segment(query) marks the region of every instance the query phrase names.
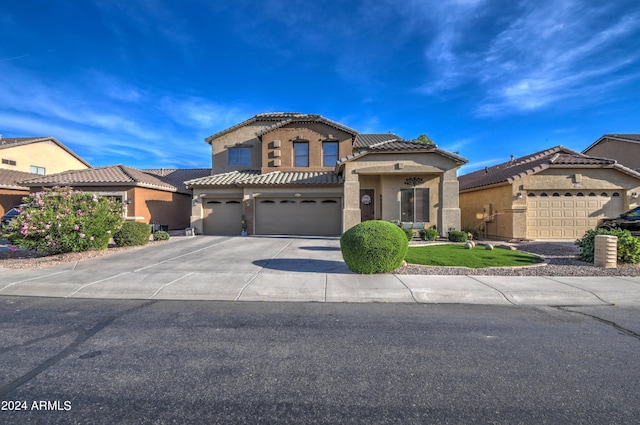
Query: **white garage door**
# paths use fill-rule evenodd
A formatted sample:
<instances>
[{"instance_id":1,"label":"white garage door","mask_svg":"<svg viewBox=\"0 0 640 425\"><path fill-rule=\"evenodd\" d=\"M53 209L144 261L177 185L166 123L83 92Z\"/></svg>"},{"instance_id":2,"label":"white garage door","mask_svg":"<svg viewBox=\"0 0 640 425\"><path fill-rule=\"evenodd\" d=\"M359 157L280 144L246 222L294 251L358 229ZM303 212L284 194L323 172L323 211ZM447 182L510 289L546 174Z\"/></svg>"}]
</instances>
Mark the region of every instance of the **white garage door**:
<instances>
[{"instance_id":1,"label":"white garage door","mask_svg":"<svg viewBox=\"0 0 640 425\"><path fill-rule=\"evenodd\" d=\"M209 199L205 198L204 203L204 234L213 235L240 235L242 228L242 204L240 199Z\"/></svg>"},{"instance_id":2,"label":"white garage door","mask_svg":"<svg viewBox=\"0 0 640 425\"><path fill-rule=\"evenodd\" d=\"M622 213L623 205L621 192L583 191L529 191L527 199L527 237L531 239L577 239L583 236L586 231L595 228L598 220L603 217L613 217Z\"/></svg>"},{"instance_id":3,"label":"white garage door","mask_svg":"<svg viewBox=\"0 0 640 425\"><path fill-rule=\"evenodd\" d=\"M298 235L339 235L341 231L341 203L339 198L306 198L280 199L258 198L256 204L256 234L268 235L273 234Z\"/></svg>"}]
</instances>

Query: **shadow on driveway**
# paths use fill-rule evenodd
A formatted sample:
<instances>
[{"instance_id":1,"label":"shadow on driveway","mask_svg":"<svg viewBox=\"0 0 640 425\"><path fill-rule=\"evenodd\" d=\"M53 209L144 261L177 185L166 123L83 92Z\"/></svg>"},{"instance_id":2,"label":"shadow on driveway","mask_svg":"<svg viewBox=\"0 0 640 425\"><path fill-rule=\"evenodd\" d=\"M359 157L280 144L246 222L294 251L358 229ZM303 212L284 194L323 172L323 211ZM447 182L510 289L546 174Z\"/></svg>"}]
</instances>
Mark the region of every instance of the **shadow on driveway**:
<instances>
[{"instance_id":1,"label":"shadow on driveway","mask_svg":"<svg viewBox=\"0 0 640 425\"><path fill-rule=\"evenodd\" d=\"M268 269L292 272L304 272L327 273L337 273L341 274L348 273L352 273L344 262L340 261L309 259L297 259L275 258L277 259L258 260L254 261L253 264Z\"/></svg>"}]
</instances>

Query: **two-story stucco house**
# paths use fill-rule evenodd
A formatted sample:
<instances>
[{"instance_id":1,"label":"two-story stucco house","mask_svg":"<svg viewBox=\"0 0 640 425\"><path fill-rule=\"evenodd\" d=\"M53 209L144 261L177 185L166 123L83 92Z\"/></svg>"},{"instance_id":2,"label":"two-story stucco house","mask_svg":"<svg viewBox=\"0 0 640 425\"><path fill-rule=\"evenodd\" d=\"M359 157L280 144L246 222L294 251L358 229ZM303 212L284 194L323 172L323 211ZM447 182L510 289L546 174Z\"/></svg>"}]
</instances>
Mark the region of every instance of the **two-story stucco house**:
<instances>
[{"instance_id":1,"label":"two-story stucco house","mask_svg":"<svg viewBox=\"0 0 640 425\"><path fill-rule=\"evenodd\" d=\"M244 227L251 234L337 235L361 221L375 219L423 224L427 227L434 226L444 235L449 228L460 228L457 170L467 160L434 145L404 140L392 134L360 134L355 130L316 114L286 113L263 113L204 139L212 147L212 172L210 176L186 181L187 186L193 189L191 224L201 234L240 234Z\"/></svg>"}]
</instances>

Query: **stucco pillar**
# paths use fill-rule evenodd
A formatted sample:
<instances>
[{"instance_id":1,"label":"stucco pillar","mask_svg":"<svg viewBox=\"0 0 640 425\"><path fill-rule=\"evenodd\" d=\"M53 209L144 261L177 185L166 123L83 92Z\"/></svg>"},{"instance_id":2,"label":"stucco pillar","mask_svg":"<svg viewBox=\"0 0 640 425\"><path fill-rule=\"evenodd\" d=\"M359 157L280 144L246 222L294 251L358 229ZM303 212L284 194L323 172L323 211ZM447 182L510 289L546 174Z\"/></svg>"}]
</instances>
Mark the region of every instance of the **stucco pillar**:
<instances>
[{"instance_id":1,"label":"stucco pillar","mask_svg":"<svg viewBox=\"0 0 640 425\"><path fill-rule=\"evenodd\" d=\"M203 198L198 197L198 193L194 193L192 204L190 220L190 227L194 228L196 234L203 234Z\"/></svg>"},{"instance_id":2,"label":"stucco pillar","mask_svg":"<svg viewBox=\"0 0 640 425\"><path fill-rule=\"evenodd\" d=\"M343 232L361 222L360 198L360 185L358 175L350 170L346 169L344 174L345 176L345 180L343 190Z\"/></svg>"},{"instance_id":3,"label":"stucco pillar","mask_svg":"<svg viewBox=\"0 0 640 425\"><path fill-rule=\"evenodd\" d=\"M440 204L438 222L438 231L442 236L446 236L449 229L452 228L457 230L461 230L461 215L459 207L459 185L456 174L456 168L443 173L439 187L439 200Z\"/></svg>"}]
</instances>

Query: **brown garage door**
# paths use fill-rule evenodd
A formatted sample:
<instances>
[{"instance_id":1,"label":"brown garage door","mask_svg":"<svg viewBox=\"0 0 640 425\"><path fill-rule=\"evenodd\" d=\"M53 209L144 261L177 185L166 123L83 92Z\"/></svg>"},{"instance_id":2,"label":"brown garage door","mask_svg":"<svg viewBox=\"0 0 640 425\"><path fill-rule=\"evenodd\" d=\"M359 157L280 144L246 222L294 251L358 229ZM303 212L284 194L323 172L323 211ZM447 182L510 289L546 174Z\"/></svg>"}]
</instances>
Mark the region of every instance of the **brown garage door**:
<instances>
[{"instance_id":1,"label":"brown garage door","mask_svg":"<svg viewBox=\"0 0 640 425\"><path fill-rule=\"evenodd\" d=\"M595 228L599 218L616 216L623 212L623 205L621 192L583 191L530 191L527 198L527 237L531 239L576 239L582 237L587 230Z\"/></svg>"},{"instance_id":2,"label":"brown garage door","mask_svg":"<svg viewBox=\"0 0 640 425\"><path fill-rule=\"evenodd\" d=\"M341 231L341 203L339 198L309 198L273 199L266 198L256 200L256 234L317 235L339 235Z\"/></svg>"},{"instance_id":3,"label":"brown garage door","mask_svg":"<svg viewBox=\"0 0 640 425\"><path fill-rule=\"evenodd\" d=\"M204 234L213 235L239 235L242 229L241 225L242 217L242 204L240 199L204 199Z\"/></svg>"}]
</instances>

